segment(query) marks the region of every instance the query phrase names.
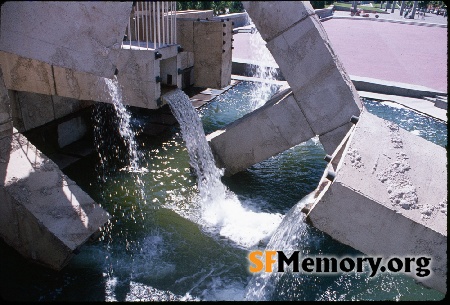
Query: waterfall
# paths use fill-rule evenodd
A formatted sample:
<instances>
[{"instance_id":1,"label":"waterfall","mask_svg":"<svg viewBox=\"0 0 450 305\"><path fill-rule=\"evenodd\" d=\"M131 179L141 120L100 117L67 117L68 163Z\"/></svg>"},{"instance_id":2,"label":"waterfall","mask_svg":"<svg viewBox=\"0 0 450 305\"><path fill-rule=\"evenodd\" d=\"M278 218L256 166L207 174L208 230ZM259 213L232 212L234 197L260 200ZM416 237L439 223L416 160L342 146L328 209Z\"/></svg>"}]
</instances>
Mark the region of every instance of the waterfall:
<instances>
[{"instance_id":1,"label":"waterfall","mask_svg":"<svg viewBox=\"0 0 450 305\"><path fill-rule=\"evenodd\" d=\"M161 97L168 103L180 125L181 133L189 155L190 164L197 176L197 182L200 195L200 223L205 229L226 237L241 246L247 248L257 245L261 242L267 242L281 220L281 215L253 211L248 207L244 207L235 194L226 188L221 179L224 172L216 167L211 149L206 139L201 120L187 95L178 88Z\"/></svg>"},{"instance_id":2,"label":"waterfall","mask_svg":"<svg viewBox=\"0 0 450 305\"><path fill-rule=\"evenodd\" d=\"M290 256L294 250L302 250L298 248L307 242L308 235L306 230L307 226L305 222L305 215L302 211L303 207L314 200L314 191L300 200L284 217L279 226L274 233L266 247L266 250L270 250L283 251L286 255ZM276 288L279 281L283 274L277 272L275 267L272 273L262 272L253 275L253 276L246 288L246 300L259 301L270 300L273 293ZM305 281L310 280L306 277L301 280Z\"/></svg>"},{"instance_id":3,"label":"waterfall","mask_svg":"<svg viewBox=\"0 0 450 305\"><path fill-rule=\"evenodd\" d=\"M129 113L125 107L122 102L122 93L119 85L118 84L117 79L105 79L105 83L107 87L107 92L111 97L112 102L116 113L118 118L119 132L127 148L129 160L129 165L127 169L134 172L140 171L139 164L139 157L137 144L135 139L133 130L131 129L130 122L131 117Z\"/></svg>"},{"instance_id":4,"label":"waterfall","mask_svg":"<svg viewBox=\"0 0 450 305\"><path fill-rule=\"evenodd\" d=\"M252 76L266 81L263 82L255 82L255 85L250 93L252 98L252 105L253 109L257 109L266 103L271 98L274 93L273 86L270 81L276 80L278 74L277 70L274 66L275 62L270 52L266 46L266 42L262 38L258 31L255 33L250 35L250 41L249 39L252 54L252 58L258 58L259 62L256 65Z\"/></svg>"}]
</instances>

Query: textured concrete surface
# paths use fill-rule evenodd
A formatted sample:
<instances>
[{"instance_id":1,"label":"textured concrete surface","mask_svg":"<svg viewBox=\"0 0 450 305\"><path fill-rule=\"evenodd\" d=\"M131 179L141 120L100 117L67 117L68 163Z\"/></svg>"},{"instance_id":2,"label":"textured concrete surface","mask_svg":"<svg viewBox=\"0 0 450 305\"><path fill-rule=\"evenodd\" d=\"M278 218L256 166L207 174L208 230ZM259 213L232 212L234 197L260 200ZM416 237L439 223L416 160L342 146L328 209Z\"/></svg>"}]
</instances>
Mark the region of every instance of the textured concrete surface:
<instances>
[{"instance_id":1,"label":"textured concrete surface","mask_svg":"<svg viewBox=\"0 0 450 305\"><path fill-rule=\"evenodd\" d=\"M215 157L218 168L225 168L225 175L232 175L250 166L292 147L315 136L291 92L284 95L270 100L263 106L230 124L226 126L226 129L220 130L208 135L207 138Z\"/></svg>"},{"instance_id":2,"label":"textured concrete surface","mask_svg":"<svg viewBox=\"0 0 450 305\"><path fill-rule=\"evenodd\" d=\"M1 25L0 50L16 54L26 58L35 59L53 65L90 73L98 76L110 78L114 75L118 55L132 7L132 2L79 2L9 1L2 4L1 14Z\"/></svg>"},{"instance_id":3,"label":"textured concrete surface","mask_svg":"<svg viewBox=\"0 0 450 305\"><path fill-rule=\"evenodd\" d=\"M432 258L433 275L428 278L415 278L426 285L442 292L446 292L447 248L447 182L446 153L445 149L408 132L391 123L364 111L361 116L342 153L342 157L337 164L332 161L327 170L336 171L336 177L332 183L323 178L319 184L327 184L324 189L316 193L316 199L307 216L308 220L317 228L329 234L335 239L369 255L381 255L385 257L400 256L426 256Z\"/></svg>"},{"instance_id":4,"label":"textured concrete surface","mask_svg":"<svg viewBox=\"0 0 450 305\"><path fill-rule=\"evenodd\" d=\"M220 89L225 87L230 84L231 78L232 48L231 50L232 26L231 21L193 21L193 35L194 39L193 48L195 65L194 66L194 85L200 87Z\"/></svg>"},{"instance_id":5,"label":"textured concrete surface","mask_svg":"<svg viewBox=\"0 0 450 305\"><path fill-rule=\"evenodd\" d=\"M109 215L71 180L60 171L57 165L43 154L22 135L12 127L11 112L9 96L0 70L0 137L0 237L25 257L56 270L63 268L78 249L82 245L108 221Z\"/></svg>"}]
</instances>

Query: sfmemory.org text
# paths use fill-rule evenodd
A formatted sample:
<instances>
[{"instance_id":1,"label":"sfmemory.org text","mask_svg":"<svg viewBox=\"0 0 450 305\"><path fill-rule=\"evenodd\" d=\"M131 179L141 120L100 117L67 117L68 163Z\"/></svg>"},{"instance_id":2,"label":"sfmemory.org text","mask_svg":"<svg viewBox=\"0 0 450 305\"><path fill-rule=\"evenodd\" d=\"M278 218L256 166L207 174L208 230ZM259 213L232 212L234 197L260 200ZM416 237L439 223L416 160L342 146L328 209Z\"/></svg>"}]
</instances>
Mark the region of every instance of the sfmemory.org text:
<instances>
[{"instance_id":1,"label":"sfmemory.org text","mask_svg":"<svg viewBox=\"0 0 450 305\"><path fill-rule=\"evenodd\" d=\"M429 276L431 272L430 266L431 258L422 256L410 257L394 257L388 258L363 256L365 257L335 257L327 256L305 257L300 257L300 251L294 251L290 254L286 255L283 251L263 251L257 250L249 253L248 257L251 264L248 270L253 273L264 271L265 272L285 272L288 268L292 272L300 272L314 274L334 273L365 272L370 272L370 278L381 272L404 273L415 273L416 276L421 278ZM278 269L273 269L275 264Z\"/></svg>"}]
</instances>

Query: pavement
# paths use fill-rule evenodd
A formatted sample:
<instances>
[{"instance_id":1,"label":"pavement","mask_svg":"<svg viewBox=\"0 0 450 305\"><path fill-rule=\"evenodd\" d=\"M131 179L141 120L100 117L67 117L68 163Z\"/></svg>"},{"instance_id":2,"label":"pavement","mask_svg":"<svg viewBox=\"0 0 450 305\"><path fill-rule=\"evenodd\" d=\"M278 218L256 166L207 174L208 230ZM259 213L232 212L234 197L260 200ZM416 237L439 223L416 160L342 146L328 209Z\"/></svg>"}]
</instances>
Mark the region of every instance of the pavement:
<instances>
[{"instance_id":1,"label":"pavement","mask_svg":"<svg viewBox=\"0 0 450 305\"><path fill-rule=\"evenodd\" d=\"M357 17L351 17L349 12L336 11L331 19L322 22L334 50L347 72L351 76L370 78L387 82L402 83L430 88L436 91L447 93L447 17L426 14L425 19L418 18L413 20L401 18L397 9L393 14L379 14L379 18L374 18L374 14L369 15L373 18ZM233 36L234 40L233 61L261 61L268 65L277 67L277 64L261 40L259 34L240 33Z\"/></svg>"}]
</instances>

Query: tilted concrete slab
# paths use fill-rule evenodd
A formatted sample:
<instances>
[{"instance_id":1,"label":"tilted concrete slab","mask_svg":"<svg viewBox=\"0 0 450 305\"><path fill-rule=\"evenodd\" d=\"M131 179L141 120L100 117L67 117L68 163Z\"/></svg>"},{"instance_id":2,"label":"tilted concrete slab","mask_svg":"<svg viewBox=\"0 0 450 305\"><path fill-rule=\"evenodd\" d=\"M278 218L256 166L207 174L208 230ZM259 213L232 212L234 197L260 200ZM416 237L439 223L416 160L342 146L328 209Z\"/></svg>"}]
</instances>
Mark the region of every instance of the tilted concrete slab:
<instances>
[{"instance_id":1,"label":"tilted concrete slab","mask_svg":"<svg viewBox=\"0 0 450 305\"><path fill-rule=\"evenodd\" d=\"M315 227L327 233L335 239L368 255L380 255L386 258L397 257L425 256L431 258L432 275L428 277L416 277L414 271L411 275L418 281L427 286L442 292L446 293L447 252L447 166L446 150L391 123L364 111L354 129L340 151L337 150L323 177L315 194L316 198L309 210L306 218ZM324 177L330 169L337 174L332 183Z\"/></svg>"},{"instance_id":2,"label":"tilted concrete slab","mask_svg":"<svg viewBox=\"0 0 450 305\"><path fill-rule=\"evenodd\" d=\"M120 48L129 19L132 6L132 2L84 2L8 1L2 4L1 15L1 25L0 50L19 55L25 58L35 59L53 65L109 78L113 77L116 66Z\"/></svg>"},{"instance_id":3,"label":"tilted concrete slab","mask_svg":"<svg viewBox=\"0 0 450 305\"><path fill-rule=\"evenodd\" d=\"M262 36L266 40L268 48L293 91L294 96L315 134L320 136L339 128L339 132L335 131L333 135L341 140L348 130L345 126L350 126L348 123L353 115L358 116L363 107L356 90L344 68L333 50L327 35L322 25L308 1L290 2L267 1L262 2L244 1L243 4ZM323 143L329 154L334 152L336 140L331 143ZM326 141L327 137L323 137L321 141Z\"/></svg>"},{"instance_id":4,"label":"tilted concrete slab","mask_svg":"<svg viewBox=\"0 0 450 305\"><path fill-rule=\"evenodd\" d=\"M288 149L311 138L314 134L294 98L292 94L289 90L285 90L282 95L281 92L265 104L265 105L237 120L222 130L219 130L206 136L215 157L216 163L219 168L225 168L225 175L232 175L252 165L267 159L272 156Z\"/></svg>"},{"instance_id":5,"label":"tilted concrete slab","mask_svg":"<svg viewBox=\"0 0 450 305\"><path fill-rule=\"evenodd\" d=\"M111 103L111 97L105 93L105 78L89 73L57 66L53 66L45 62L34 59L24 58L18 55L0 51L0 67L3 73L6 89L72 98L80 100L98 101ZM121 49L117 61L118 81L122 88L123 104L152 109L159 109L158 100L161 88L155 77L160 75L160 59L155 59L156 50L139 50ZM177 46L171 46L158 50L162 56L167 58L177 54Z\"/></svg>"},{"instance_id":6,"label":"tilted concrete slab","mask_svg":"<svg viewBox=\"0 0 450 305\"><path fill-rule=\"evenodd\" d=\"M0 199L0 236L10 245L25 257L53 269L60 270L65 266L79 248L108 221L109 215L88 195L71 180L60 171L56 164L44 155L21 134L16 131L10 135L4 135L0 140Z\"/></svg>"},{"instance_id":7,"label":"tilted concrete slab","mask_svg":"<svg viewBox=\"0 0 450 305\"><path fill-rule=\"evenodd\" d=\"M266 1L262 2L252 1L243 1L243 5L256 26L292 90L292 96L281 100L275 105L268 103L267 109L272 110L266 114L257 110L254 114L246 116L237 123L215 133L209 137L213 153L220 165L229 174L237 172L278 153L307 140L317 134L327 153L331 155L352 126L350 122L352 116L358 116L364 107L350 78L334 52L324 29L309 1L293 2ZM262 134L271 135L276 134L286 142L279 140L277 145L265 145L265 136L255 136L260 134L258 129L268 129ZM294 115L298 115L298 122L289 129L283 124L287 121L292 121ZM251 150L250 144L258 148L259 154ZM237 125L241 126L239 131L231 133ZM293 112L292 101L299 107ZM241 122L246 119L251 120L251 124ZM244 141L246 145L235 145ZM196 67L200 63L196 59ZM266 124L269 119L272 124Z\"/></svg>"}]
</instances>

